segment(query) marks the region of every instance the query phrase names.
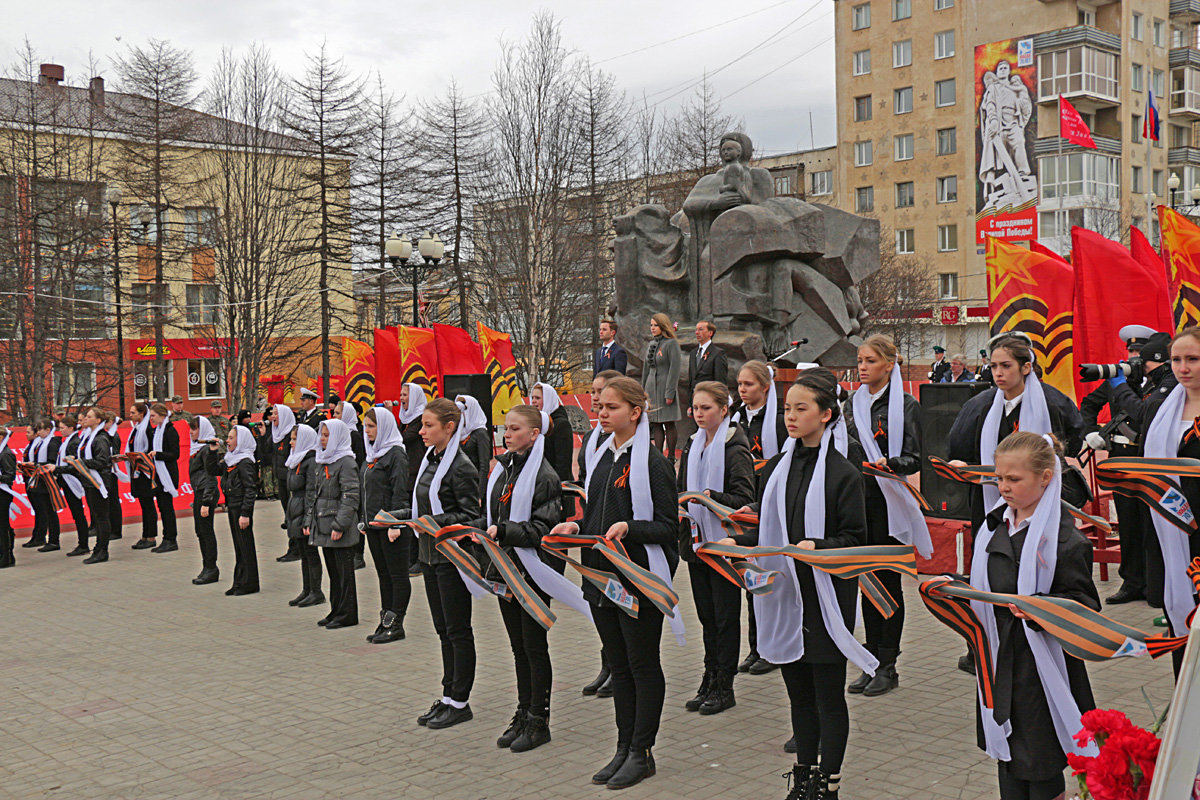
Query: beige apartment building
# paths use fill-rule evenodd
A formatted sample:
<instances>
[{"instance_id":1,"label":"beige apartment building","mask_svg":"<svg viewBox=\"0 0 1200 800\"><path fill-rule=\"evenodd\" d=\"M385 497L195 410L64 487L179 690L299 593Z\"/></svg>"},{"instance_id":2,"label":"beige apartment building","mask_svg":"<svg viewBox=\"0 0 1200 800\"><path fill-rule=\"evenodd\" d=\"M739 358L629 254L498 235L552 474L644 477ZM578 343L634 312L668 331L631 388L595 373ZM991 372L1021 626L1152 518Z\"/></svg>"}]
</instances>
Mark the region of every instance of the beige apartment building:
<instances>
[{"instance_id":1,"label":"beige apartment building","mask_svg":"<svg viewBox=\"0 0 1200 800\"><path fill-rule=\"evenodd\" d=\"M1158 243L1150 202L1200 203L1200 145L1193 142L1195 121L1200 120L1200 0L1004 0L835 0L838 154L835 183L839 206L878 217L899 252L927 263L939 299L929 311L929 343L973 355L987 338L987 294L983 244L976 239L977 204L992 186L981 182L976 150L985 148L977 90L997 82L996 72L976 60L976 47L1013 39L1032 78L1028 98L1010 105L1010 112L1025 121L1023 135L1032 138L1030 159L1017 154L1014 174L1032 168L1029 207L1036 206L1037 240L1063 254L1069 250L1069 226L1079 225L1128 243L1128 226L1137 225ZM1096 149L1059 143L1059 94L1070 101L1091 128ZM1148 145L1142 134L1149 90L1153 91L1161 122L1159 141ZM1179 192L1168 189L1171 172L1179 176Z\"/></svg>"}]
</instances>

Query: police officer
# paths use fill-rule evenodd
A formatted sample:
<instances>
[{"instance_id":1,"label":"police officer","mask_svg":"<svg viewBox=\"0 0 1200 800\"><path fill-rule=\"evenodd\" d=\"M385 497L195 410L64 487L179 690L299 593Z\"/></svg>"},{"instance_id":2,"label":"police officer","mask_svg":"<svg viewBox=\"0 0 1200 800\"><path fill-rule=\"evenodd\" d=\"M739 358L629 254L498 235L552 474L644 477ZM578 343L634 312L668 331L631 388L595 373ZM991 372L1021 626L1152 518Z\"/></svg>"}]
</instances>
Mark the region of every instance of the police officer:
<instances>
[{"instance_id":1,"label":"police officer","mask_svg":"<svg viewBox=\"0 0 1200 800\"><path fill-rule=\"evenodd\" d=\"M945 348L935 345L933 348L935 359L931 366L931 370L929 374L930 383L939 383L943 381L944 376L950 372L951 366L945 357Z\"/></svg>"},{"instance_id":2,"label":"police officer","mask_svg":"<svg viewBox=\"0 0 1200 800\"><path fill-rule=\"evenodd\" d=\"M326 418L317 408L319 396L316 392L308 388L301 388L300 393L300 409L295 412L296 423L307 425L317 430L321 421Z\"/></svg>"}]
</instances>

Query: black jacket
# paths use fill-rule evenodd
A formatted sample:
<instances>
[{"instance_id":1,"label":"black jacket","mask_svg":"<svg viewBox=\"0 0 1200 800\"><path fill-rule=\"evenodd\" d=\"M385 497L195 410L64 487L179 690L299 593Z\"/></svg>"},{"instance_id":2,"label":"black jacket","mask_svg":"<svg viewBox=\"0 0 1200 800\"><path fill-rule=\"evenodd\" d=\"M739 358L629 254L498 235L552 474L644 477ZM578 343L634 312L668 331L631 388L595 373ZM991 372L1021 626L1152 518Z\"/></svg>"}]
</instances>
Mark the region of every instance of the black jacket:
<instances>
[{"instance_id":1,"label":"black jacket","mask_svg":"<svg viewBox=\"0 0 1200 800\"><path fill-rule=\"evenodd\" d=\"M220 478L221 486L225 499L228 515L231 519L231 524L235 524L233 517L252 517L256 498L257 484L257 469L253 460L247 459L237 462L232 468L226 465L222 457L210 462L210 473Z\"/></svg>"},{"instance_id":2,"label":"black jacket","mask_svg":"<svg viewBox=\"0 0 1200 800\"><path fill-rule=\"evenodd\" d=\"M17 460L15 455L12 450L5 445L0 451L0 484L3 484L11 488L16 478L17 466ZM11 501L11 496L7 492L3 492L6 499Z\"/></svg>"},{"instance_id":3,"label":"black jacket","mask_svg":"<svg viewBox=\"0 0 1200 800\"><path fill-rule=\"evenodd\" d=\"M951 367L949 360L943 358L942 360L931 364L930 381L934 383L942 382L943 377L950 373Z\"/></svg>"},{"instance_id":4,"label":"black jacket","mask_svg":"<svg viewBox=\"0 0 1200 800\"><path fill-rule=\"evenodd\" d=\"M535 479L530 517L527 521L515 522L510 519L512 490L528 460L528 453L518 454L506 452L496 457L498 462L504 470L497 479L488 500L493 524L497 529L497 543L506 551L517 568L524 574L529 574L513 550L518 547L538 549L539 557L554 569L561 571L566 564L562 560L549 555L540 550L541 539L559 522L561 488L557 473L544 458ZM486 577L497 582L502 579L495 567L489 564ZM485 515L470 523L476 528L487 529L487 521Z\"/></svg>"},{"instance_id":5,"label":"black jacket","mask_svg":"<svg viewBox=\"0 0 1200 800\"><path fill-rule=\"evenodd\" d=\"M1126 382L1111 388L1106 380L1101 386L1109 387L1115 407L1129 416L1132 426L1140 433L1144 433L1148 428L1152 397L1164 398L1174 389L1178 382L1169 364L1164 364L1149 374L1138 392ZM1161 399L1153 408L1161 404Z\"/></svg>"},{"instance_id":6,"label":"black jacket","mask_svg":"<svg viewBox=\"0 0 1200 800\"><path fill-rule=\"evenodd\" d=\"M698 357L699 350L698 346L690 352L688 372L689 380L689 387L693 392L698 383L705 381L714 381L728 385L728 361L726 353L711 340L702 359Z\"/></svg>"},{"instance_id":7,"label":"black jacket","mask_svg":"<svg viewBox=\"0 0 1200 800\"><path fill-rule=\"evenodd\" d=\"M282 441L276 442L271 438L272 460L272 466L277 487L281 487L286 490L289 471L286 465L286 461L291 452L290 434L283 437ZM269 425L267 425L268 437L271 436Z\"/></svg>"},{"instance_id":8,"label":"black jacket","mask_svg":"<svg viewBox=\"0 0 1200 800\"><path fill-rule=\"evenodd\" d=\"M302 410L298 410L294 412L296 423L307 425L315 430L319 430L319 424L327 418L322 409L315 407L310 411L306 412Z\"/></svg>"},{"instance_id":9,"label":"black jacket","mask_svg":"<svg viewBox=\"0 0 1200 800\"><path fill-rule=\"evenodd\" d=\"M481 507L478 472L465 454L459 449L440 485L438 495L444 512L434 516L437 525L470 524L478 519ZM429 501L429 491L438 466L446 451L439 454L432 454L424 473L419 477L415 489L417 504L416 516L432 515L432 507ZM435 540L430 536L421 532L419 539L419 561L428 564L447 563L447 559L435 549Z\"/></svg>"},{"instance_id":10,"label":"black jacket","mask_svg":"<svg viewBox=\"0 0 1200 800\"><path fill-rule=\"evenodd\" d=\"M173 484L178 487L179 483L178 464L180 456L180 438L177 430L172 421L168 420L164 423L166 427L163 434L163 450L155 452L154 460L164 462ZM150 445L153 449L154 434L150 435Z\"/></svg>"},{"instance_id":11,"label":"black jacket","mask_svg":"<svg viewBox=\"0 0 1200 800\"><path fill-rule=\"evenodd\" d=\"M217 480L213 475L221 458L219 452L206 446L189 458L189 480L193 493L193 505L196 509L201 506L207 506L213 509L220 501L220 492Z\"/></svg>"},{"instance_id":12,"label":"black jacket","mask_svg":"<svg viewBox=\"0 0 1200 800\"><path fill-rule=\"evenodd\" d=\"M96 471L104 482L108 491L114 491L116 483L116 477L112 472L112 464L113 446L111 437L104 431L100 429L95 435L91 449L91 458L85 458L84 448L78 447L77 457L86 469ZM99 500L99 492L92 487L90 476L84 476L72 467L64 465L63 471L74 475L80 479L89 498L94 497Z\"/></svg>"},{"instance_id":13,"label":"black jacket","mask_svg":"<svg viewBox=\"0 0 1200 800\"><path fill-rule=\"evenodd\" d=\"M486 490L487 478L490 471L493 452L491 436L486 428L473 430L465 442L460 442L460 450L464 451L478 472L481 480L480 491L481 499Z\"/></svg>"},{"instance_id":14,"label":"black jacket","mask_svg":"<svg viewBox=\"0 0 1200 800\"><path fill-rule=\"evenodd\" d=\"M400 424L400 428L407 455L410 473L410 486L415 483L417 476L426 448L420 435L421 425L421 417L419 416L407 425Z\"/></svg>"},{"instance_id":15,"label":"black jacket","mask_svg":"<svg viewBox=\"0 0 1200 800\"><path fill-rule=\"evenodd\" d=\"M55 464L62 441L58 434L52 434L45 444L46 452L42 462L51 465ZM25 481L27 494L49 494L49 488L44 486L40 478ZM25 462L32 462L31 451L34 443L30 443L25 452L24 457Z\"/></svg>"},{"instance_id":16,"label":"black jacket","mask_svg":"<svg viewBox=\"0 0 1200 800\"><path fill-rule=\"evenodd\" d=\"M545 443L545 460L553 467L561 482L573 481L572 457L574 446L574 436L566 409L560 405L550 416L552 424ZM560 521L567 518L574 504L571 497L564 497L559 500L563 507Z\"/></svg>"},{"instance_id":17,"label":"black jacket","mask_svg":"<svg viewBox=\"0 0 1200 800\"><path fill-rule=\"evenodd\" d=\"M296 539L305 537L304 529L310 524L310 513L316 499L316 472L315 451L311 451L295 466L287 471L288 502L287 507L287 536Z\"/></svg>"},{"instance_id":18,"label":"black jacket","mask_svg":"<svg viewBox=\"0 0 1200 800\"><path fill-rule=\"evenodd\" d=\"M605 346L601 346L594 351L593 364L593 377L601 372L607 370L614 370L624 375L627 369L628 357L624 348L614 339L605 356Z\"/></svg>"},{"instance_id":19,"label":"black jacket","mask_svg":"<svg viewBox=\"0 0 1200 800\"><path fill-rule=\"evenodd\" d=\"M826 458L824 485L826 512L824 539L813 539L816 550L864 545L868 538L862 476L858 468L832 448ZM801 660L810 663L838 663L846 659L828 634L821 612L812 568L791 559L791 566L797 577L803 603L803 625L805 632L805 653ZM805 497L814 476L819 448L804 447L798 442L793 452L786 490L786 507L789 543L796 544L807 539L804 519ZM858 580L833 577L832 582L846 626L852 631L855 624ZM752 507L759 514L767 482L785 454L781 453L770 461L760 476L757 501ZM733 537L738 544L750 546L758 545L758 532L757 527L745 535Z\"/></svg>"},{"instance_id":20,"label":"black jacket","mask_svg":"<svg viewBox=\"0 0 1200 800\"><path fill-rule=\"evenodd\" d=\"M733 412L735 420L746 434L748 439L751 452L754 458L759 459L763 458L762 441L762 433L764 421L768 416L772 416L772 410L763 406L747 424L746 419L750 411L743 405ZM774 408L773 413L777 444L781 449L788 437L782 411Z\"/></svg>"},{"instance_id":21,"label":"black jacket","mask_svg":"<svg viewBox=\"0 0 1200 800\"><path fill-rule=\"evenodd\" d=\"M713 500L736 510L753 502L756 495L756 479L753 457L745 434L738 425L730 425L725 443L725 462L724 485L720 487L703 487L711 490L710 494ZM690 563L699 561L691 545L692 539L691 522L685 518L680 524L680 556ZM695 440L688 438L680 463L677 485L678 492L687 491L688 464L689 455Z\"/></svg>"},{"instance_id":22,"label":"black jacket","mask_svg":"<svg viewBox=\"0 0 1200 800\"><path fill-rule=\"evenodd\" d=\"M920 471L922 431L921 407L915 398L906 393L903 402L904 432L900 456L888 459L888 467L899 475L911 475ZM867 544L898 544L897 540L890 535L886 498L875 477L864 477L864 492L867 515ZM889 444L887 435L888 406L890 387L871 406L871 419L867 428L871 433L882 454L887 457ZM852 415L853 397L843 405L849 433L857 438L858 430Z\"/></svg>"},{"instance_id":23,"label":"black jacket","mask_svg":"<svg viewBox=\"0 0 1200 800\"><path fill-rule=\"evenodd\" d=\"M364 463L360 470L361 494L361 520L368 525L380 510L392 511L407 510L411 504L411 484L409 478L409 467L404 446L395 445L373 462Z\"/></svg>"}]
</instances>

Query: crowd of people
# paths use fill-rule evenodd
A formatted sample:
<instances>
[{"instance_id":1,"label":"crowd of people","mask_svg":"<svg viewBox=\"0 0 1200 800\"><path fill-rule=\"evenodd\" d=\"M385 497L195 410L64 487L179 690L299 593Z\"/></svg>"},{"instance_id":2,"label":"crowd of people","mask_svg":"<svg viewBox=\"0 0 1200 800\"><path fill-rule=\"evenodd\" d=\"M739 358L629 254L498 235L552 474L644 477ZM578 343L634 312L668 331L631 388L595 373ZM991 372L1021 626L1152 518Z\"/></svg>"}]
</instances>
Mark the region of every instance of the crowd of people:
<instances>
[{"instance_id":1,"label":"crowd of people","mask_svg":"<svg viewBox=\"0 0 1200 800\"><path fill-rule=\"evenodd\" d=\"M922 462L921 407L903 388L897 348L887 336L871 336L857 349L858 388L849 395L830 371L808 364L782 392L768 363L748 360L732 375L709 320L695 326L696 347L685 358L671 319L656 314L639 381L623 375L630 363L612 321L603 322L590 394L598 421L573 458L573 433L556 389L542 382L531 387L529 404L507 411L501 453L495 456L489 420L474 397L427 398L419 385L406 383L398 406L360 410L336 397L322 411L306 389L298 412L280 403L268 409L258 436L239 415L231 425L150 403L128 409L133 430L123 446L107 409L32 423L28 449L19 456L0 443L0 557L12 562L13 531L5 525L16 471L25 469L37 523L29 545L58 550L57 514L47 495L62 490L80 536L74 554L101 563L121 530L114 459L126 460L143 518L137 549L178 550L172 498L177 492L180 441L171 419L188 421L193 513L202 562L196 585L219 581L214 517L224 505L236 560L228 595L254 594L260 587L254 532L255 503L265 491L259 463L268 463L290 546L282 559L301 564L296 607L329 606L317 625L331 630L359 624L355 565L369 547L379 586L379 621L366 640L378 646L402 640L415 575L420 575L440 649L443 675L417 725L439 730L469 722L477 661L472 616L474 598L495 594L513 654L518 706L496 745L523 753L551 742L552 666L541 608L572 609L594 624L601 650L601 672L583 693L613 697L615 753L590 779L613 790L632 786L656 774L654 750L667 688L659 652L664 623L681 637L683 619L663 613L646 584L613 567L607 547L669 587L683 559L704 645L697 692L684 707L706 717L734 707L737 674L780 670L791 712L789 800L837 799L851 725L846 693L875 697L897 690L905 618L900 573L875 573L899 606L889 616L862 602L863 641L854 637L860 585L784 555L764 555L755 562L781 576L770 593L746 593L748 655L741 660L743 591L697 552L703 545L828 550L867 545L902 545L928 557L935 546L915 498L877 472L914 475ZM966 402L948 438L952 465L994 464L997 482L974 489L969 582L984 591L1065 597L1099 610L1090 546L1060 502L1081 503L1065 478L1085 436L1085 418L1065 396L1043 383L1029 339L1009 334L993 339L986 350L993 387ZM981 612L1001 699L990 709L979 704L979 747L996 759L1002 799L1047 800L1063 796L1066 754L1075 751L1080 714L1094 706L1084 664L1036 629L1017 607L989 606ZM1200 456L1200 328L1174 336L1157 333L1128 337L1145 362L1145 378L1133 386L1122 373L1083 402L1094 429L1096 405L1112 404L1116 423L1087 433L1090 446L1158 457ZM1165 608L1170 630L1178 633L1195 602L1183 571L1200 546L1135 503L1119 505L1123 586L1109 603L1142 600ZM759 520L732 537L709 507L693 501L679 517L681 492L698 493ZM1181 481L1188 504L1200 509L1200 478ZM532 587L527 604L512 601L516 579ZM695 432L678 446L683 408ZM967 373L955 355L946 371L953 381ZM565 579L567 564L592 579Z\"/></svg>"}]
</instances>

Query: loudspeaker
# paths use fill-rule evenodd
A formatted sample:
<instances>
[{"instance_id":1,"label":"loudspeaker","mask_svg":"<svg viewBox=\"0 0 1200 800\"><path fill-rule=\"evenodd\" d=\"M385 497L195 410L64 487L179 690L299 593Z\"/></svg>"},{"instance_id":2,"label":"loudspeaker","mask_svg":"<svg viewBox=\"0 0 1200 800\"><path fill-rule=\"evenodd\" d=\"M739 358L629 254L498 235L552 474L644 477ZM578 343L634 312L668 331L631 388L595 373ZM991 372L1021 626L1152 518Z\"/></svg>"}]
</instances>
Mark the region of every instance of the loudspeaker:
<instances>
[{"instance_id":1,"label":"loudspeaker","mask_svg":"<svg viewBox=\"0 0 1200 800\"><path fill-rule=\"evenodd\" d=\"M989 382L951 383L923 384L919 386L919 400L923 414L922 464L920 474L920 490L933 509L928 516L969 521L971 517L971 500L972 486L943 478L934 471L928 460L929 455L946 460L948 452L948 435L962 407L974 396L993 387Z\"/></svg>"},{"instance_id":2,"label":"loudspeaker","mask_svg":"<svg viewBox=\"0 0 1200 800\"><path fill-rule=\"evenodd\" d=\"M443 382L444 396L452 400L459 395L468 395L474 397L479 403L485 415L490 429L492 417L492 405L491 384L489 376L485 374L464 374L460 375L443 375Z\"/></svg>"}]
</instances>

